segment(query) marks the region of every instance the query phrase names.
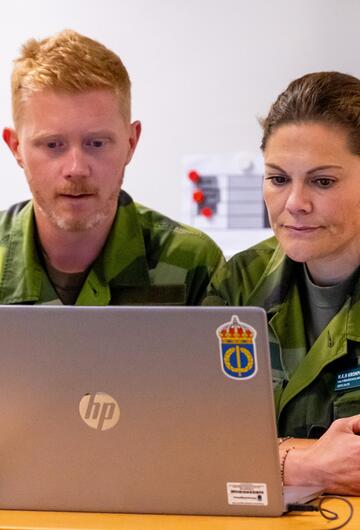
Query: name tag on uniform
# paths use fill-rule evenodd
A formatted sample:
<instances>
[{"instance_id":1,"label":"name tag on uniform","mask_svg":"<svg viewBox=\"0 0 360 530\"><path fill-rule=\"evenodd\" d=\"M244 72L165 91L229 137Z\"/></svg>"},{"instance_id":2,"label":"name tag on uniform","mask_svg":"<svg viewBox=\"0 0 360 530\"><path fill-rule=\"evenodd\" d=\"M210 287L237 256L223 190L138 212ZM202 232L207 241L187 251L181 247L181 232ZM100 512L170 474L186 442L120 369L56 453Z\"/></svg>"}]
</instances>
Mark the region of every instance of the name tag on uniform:
<instances>
[{"instance_id":1,"label":"name tag on uniform","mask_svg":"<svg viewBox=\"0 0 360 530\"><path fill-rule=\"evenodd\" d=\"M355 368L348 370L344 371L337 374L336 384L335 387L335 391L349 390L360 387L360 368Z\"/></svg>"}]
</instances>

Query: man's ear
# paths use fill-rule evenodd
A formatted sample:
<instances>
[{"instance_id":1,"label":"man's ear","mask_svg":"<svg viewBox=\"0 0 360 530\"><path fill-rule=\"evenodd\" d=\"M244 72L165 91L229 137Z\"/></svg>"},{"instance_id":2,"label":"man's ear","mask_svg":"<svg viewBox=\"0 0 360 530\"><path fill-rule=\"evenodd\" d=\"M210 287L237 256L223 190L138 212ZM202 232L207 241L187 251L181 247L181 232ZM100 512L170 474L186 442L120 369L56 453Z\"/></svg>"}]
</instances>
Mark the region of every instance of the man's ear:
<instances>
[{"instance_id":1,"label":"man's ear","mask_svg":"<svg viewBox=\"0 0 360 530\"><path fill-rule=\"evenodd\" d=\"M20 155L19 148L19 141L17 133L15 129L9 128L4 128L3 133L3 139L8 146L20 167L23 167L23 163Z\"/></svg>"},{"instance_id":2,"label":"man's ear","mask_svg":"<svg viewBox=\"0 0 360 530\"><path fill-rule=\"evenodd\" d=\"M129 149L126 164L128 164L131 160L137 145L141 132L141 123L140 121L136 121L130 124L130 126Z\"/></svg>"}]
</instances>

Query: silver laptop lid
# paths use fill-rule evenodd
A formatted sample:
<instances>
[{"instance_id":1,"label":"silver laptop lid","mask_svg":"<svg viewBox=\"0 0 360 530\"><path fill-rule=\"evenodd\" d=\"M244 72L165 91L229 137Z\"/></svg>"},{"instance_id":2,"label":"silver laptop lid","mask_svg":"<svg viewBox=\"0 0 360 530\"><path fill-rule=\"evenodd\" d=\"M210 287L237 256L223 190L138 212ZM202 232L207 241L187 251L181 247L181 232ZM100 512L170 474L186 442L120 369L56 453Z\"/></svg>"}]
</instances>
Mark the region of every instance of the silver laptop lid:
<instances>
[{"instance_id":1,"label":"silver laptop lid","mask_svg":"<svg viewBox=\"0 0 360 530\"><path fill-rule=\"evenodd\" d=\"M2 417L0 464L0 509L102 511L118 512L251 515L280 515L283 509L269 360L266 316L261 308L98 307L2 306L0 310L1 359L0 386Z\"/></svg>"}]
</instances>

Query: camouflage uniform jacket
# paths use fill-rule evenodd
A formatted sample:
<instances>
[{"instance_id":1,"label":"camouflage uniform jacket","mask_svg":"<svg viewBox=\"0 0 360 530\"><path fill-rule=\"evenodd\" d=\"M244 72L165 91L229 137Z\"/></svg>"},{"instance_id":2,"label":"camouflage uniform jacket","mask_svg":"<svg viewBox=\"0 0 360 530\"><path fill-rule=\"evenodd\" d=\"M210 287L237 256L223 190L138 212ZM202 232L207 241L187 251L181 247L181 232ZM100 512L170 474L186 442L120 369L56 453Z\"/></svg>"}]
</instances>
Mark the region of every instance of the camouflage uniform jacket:
<instances>
[{"instance_id":1,"label":"camouflage uniform jacket","mask_svg":"<svg viewBox=\"0 0 360 530\"><path fill-rule=\"evenodd\" d=\"M124 305L128 304L197 305L203 297L211 277L216 269L224 263L221 251L211 239L201 232L178 223L156 212L134 203L123 190L120 195L118 210L110 233L101 253L93 264L78 296L76 305ZM0 304L20 304L61 303L51 283L39 257L35 241L36 235L32 202L28 201L14 206L5 212L0 213Z\"/></svg>"},{"instance_id":2,"label":"camouflage uniform jacket","mask_svg":"<svg viewBox=\"0 0 360 530\"><path fill-rule=\"evenodd\" d=\"M266 310L268 318L271 359L272 363L279 436L291 435L298 437L318 437L325 431L334 419L360 413L360 369L357 374L360 356L360 279L355 283L352 292L339 311L322 332L311 348L308 348L304 320L301 303L301 286L302 266L286 257L273 237L236 255L214 277L204 304L209 305L216 305L224 302L229 305L244 305L261 306ZM346 390L336 390L338 376L342 378L348 369L355 376L353 388ZM294 359L301 359L298 364L294 363Z\"/></svg>"}]
</instances>

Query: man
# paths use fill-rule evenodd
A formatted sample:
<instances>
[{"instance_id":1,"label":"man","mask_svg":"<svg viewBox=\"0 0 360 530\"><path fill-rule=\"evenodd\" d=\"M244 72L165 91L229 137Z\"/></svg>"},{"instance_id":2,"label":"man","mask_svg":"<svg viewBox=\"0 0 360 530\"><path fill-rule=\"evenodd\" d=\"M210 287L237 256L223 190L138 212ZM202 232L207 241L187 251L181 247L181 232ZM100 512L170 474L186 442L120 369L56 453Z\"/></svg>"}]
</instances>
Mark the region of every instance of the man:
<instances>
[{"instance_id":1,"label":"man","mask_svg":"<svg viewBox=\"0 0 360 530\"><path fill-rule=\"evenodd\" d=\"M121 188L125 167L130 162L139 140L141 125L139 121L130 122L130 81L126 70L118 56L97 42L70 30L66 31L41 41L31 40L24 45L20 57L16 60L12 77L12 97L14 128L4 128L3 138L25 173L32 195L32 201L14 206L0 216L0 304L57 303L83 305L134 304L199 304L214 271L224 262L221 251L207 236L135 203Z\"/></svg>"}]
</instances>

